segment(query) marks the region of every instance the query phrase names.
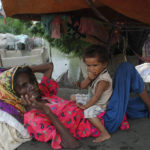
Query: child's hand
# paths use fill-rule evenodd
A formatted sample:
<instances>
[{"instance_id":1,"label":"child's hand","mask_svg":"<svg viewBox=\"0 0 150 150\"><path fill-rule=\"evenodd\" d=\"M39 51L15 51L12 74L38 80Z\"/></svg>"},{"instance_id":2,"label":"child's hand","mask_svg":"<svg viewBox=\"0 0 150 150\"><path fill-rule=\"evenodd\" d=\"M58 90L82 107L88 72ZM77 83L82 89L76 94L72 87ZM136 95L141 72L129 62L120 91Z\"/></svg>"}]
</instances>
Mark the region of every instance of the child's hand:
<instances>
[{"instance_id":1,"label":"child's hand","mask_svg":"<svg viewBox=\"0 0 150 150\"><path fill-rule=\"evenodd\" d=\"M86 106L80 103L76 103L76 106L84 110L85 109L87 109L84 107Z\"/></svg>"},{"instance_id":2,"label":"child's hand","mask_svg":"<svg viewBox=\"0 0 150 150\"><path fill-rule=\"evenodd\" d=\"M89 71L88 77L90 81L91 79L91 81L95 79L97 77L94 73L90 72Z\"/></svg>"},{"instance_id":3,"label":"child's hand","mask_svg":"<svg viewBox=\"0 0 150 150\"><path fill-rule=\"evenodd\" d=\"M76 100L76 96L75 95L71 95L70 98L70 100L75 102Z\"/></svg>"}]
</instances>

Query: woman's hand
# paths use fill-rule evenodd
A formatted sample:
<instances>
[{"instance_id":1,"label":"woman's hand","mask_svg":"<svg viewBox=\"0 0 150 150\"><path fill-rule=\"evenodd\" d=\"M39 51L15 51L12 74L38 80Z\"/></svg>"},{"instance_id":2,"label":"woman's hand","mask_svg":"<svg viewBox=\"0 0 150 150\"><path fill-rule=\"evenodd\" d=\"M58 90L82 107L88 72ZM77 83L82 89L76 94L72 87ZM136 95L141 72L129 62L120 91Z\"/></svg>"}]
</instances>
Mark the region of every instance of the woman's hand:
<instances>
[{"instance_id":1,"label":"woman's hand","mask_svg":"<svg viewBox=\"0 0 150 150\"><path fill-rule=\"evenodd\" d=\"M31 96L30 98L30 96L26 94L27 95L21 95L21 98L24 105L27 106L36 107L37 105L35 104L39 104L38 103L34 96Z\"/></svg>"},{"instance_id":2,"label":"woman's hand","mask_svg":"<svg viewBox=\"0 0 150 150\"><path fill-rule=\"evenodd\" d=\"M46 103L39 102L36 100L34 96L30 97L27 95L23 96L22 94L21 98L23 102L23 104L29 108L30 109L36 109L40 110L46 114L50 113L49 112L49 107L44 104Z\"/></svg>"}]
</instances>

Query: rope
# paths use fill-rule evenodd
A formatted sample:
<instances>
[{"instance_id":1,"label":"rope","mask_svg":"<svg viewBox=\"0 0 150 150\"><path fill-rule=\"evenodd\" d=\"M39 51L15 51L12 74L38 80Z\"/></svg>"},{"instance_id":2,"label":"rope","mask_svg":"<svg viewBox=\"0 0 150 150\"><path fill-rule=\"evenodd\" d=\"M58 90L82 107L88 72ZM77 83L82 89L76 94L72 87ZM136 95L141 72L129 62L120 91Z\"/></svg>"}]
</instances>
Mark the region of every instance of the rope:
<instances>
[{"instance_id":1,"label":"rope","mask_svg":"<svg viewBox=\"0 0 150 150\"><path fill-rule=\"evenodd\" d=\"M132 52L136 55L138 59L142 60L144 62L149 62L150 64L150 58L146 57L143 57L141 56L132 49L130 48Z\"/></svg>"},{"instance_id":2,"label":"rope","mask_svg":"<svg viewBox=\"0 0 150 150\"><path fill-rule=\"evenodd\" d=\"M50 47L49 52L49 59L51 63L52 61L52 54L51 45L48 47Z\"/></svg>"}]
</instances>

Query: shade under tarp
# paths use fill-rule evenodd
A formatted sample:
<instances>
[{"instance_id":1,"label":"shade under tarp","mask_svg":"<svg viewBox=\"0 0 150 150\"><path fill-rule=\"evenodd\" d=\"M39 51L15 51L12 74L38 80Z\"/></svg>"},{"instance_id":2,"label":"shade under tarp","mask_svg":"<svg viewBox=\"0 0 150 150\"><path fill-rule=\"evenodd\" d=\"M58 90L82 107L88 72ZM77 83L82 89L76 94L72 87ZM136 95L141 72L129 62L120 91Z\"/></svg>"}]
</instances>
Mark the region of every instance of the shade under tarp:
<instances>
[{"instance_id":1,"label":"shade under tarp","mask_svg":"<svg viewBox=\"0 0 150 150\"><path fill-rule=\"evenodd\" d=\"M65 12L78 10L86 8L89 8L89 6L86 1L87 0L2 0L3 7L7 17L11 17L15 15L26 14L39 14L52 13ZM150 24L150 0L95 0L94 3L96 7L100 7L100 6L104 5L111 8L116 11L130 18L138 20L138 21Z\"/></svg>"},{"instance_id":2,"label":"shade under tarp","mask_svg":"<svg viewBox=\"0 0 150 150\"><path fill-rule=\"evenodd\" d=\"M40 14L51 13L66 12L70 11L83 9L85 8L89 8L89 7L85 0L2 0L3 7L5 11L7 17L8 16L12 16L18 14ZM98 1L96 2L96 6L100 6L102 2Z\"/></svg>"}]
</instances>

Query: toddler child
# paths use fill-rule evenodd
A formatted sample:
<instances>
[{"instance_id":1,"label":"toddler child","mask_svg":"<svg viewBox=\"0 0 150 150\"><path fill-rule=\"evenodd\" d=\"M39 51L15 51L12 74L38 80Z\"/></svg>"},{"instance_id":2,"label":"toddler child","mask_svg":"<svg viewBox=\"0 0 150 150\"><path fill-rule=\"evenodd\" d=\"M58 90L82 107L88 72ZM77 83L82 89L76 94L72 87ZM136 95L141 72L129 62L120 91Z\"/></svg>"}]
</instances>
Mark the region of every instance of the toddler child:
<instances>
[{"instance_id":1,"label":"toddler child","mask_svg":"<svg viewBox=\"0 0 150 150\"><path fill-rule=\"evenodd\" d=\"M92 45L86 49L83 55L83 60L85 63L87 67L88 72L88 76L86 79L79 83L79 87L81 88L85 88L89 87L90 95L91 96L89 96L85 94L75 94L71 96L71 101L76 101L76 105L82 109L84 109L84 117L89 119L93 125L95 125L100 132L100 136L93 140L93 142L101 142L110 138L111 137L110 135L101 122L97 117L100 113L105 111L110 97L112 93L112 80L107 70L107 68L109 57L107 51L108 50L103 47L98 45Z\"/></svg>"}]
</instances>

